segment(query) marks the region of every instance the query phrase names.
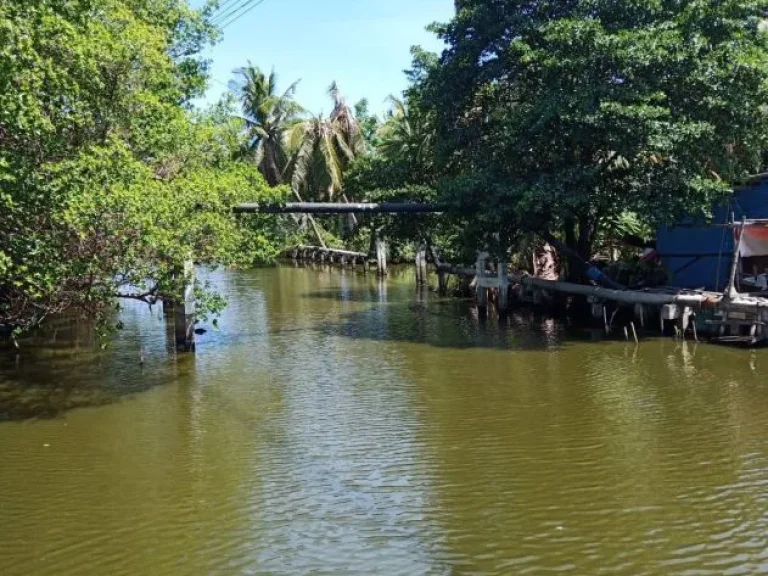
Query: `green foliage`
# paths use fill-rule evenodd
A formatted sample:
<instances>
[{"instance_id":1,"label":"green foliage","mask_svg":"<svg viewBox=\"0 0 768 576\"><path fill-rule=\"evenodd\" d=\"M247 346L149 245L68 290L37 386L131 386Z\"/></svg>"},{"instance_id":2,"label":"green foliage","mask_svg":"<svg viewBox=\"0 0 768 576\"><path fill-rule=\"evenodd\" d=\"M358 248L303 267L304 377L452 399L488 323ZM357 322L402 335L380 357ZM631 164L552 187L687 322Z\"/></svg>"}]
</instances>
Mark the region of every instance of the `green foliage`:
<instances>
[{"instance_id":1,"label":"green foliage","mask_svg":"<svg viewBox=\"0 0 768 576\"><path fill-rule=\"evenodd\" d=\"M588 257L602 228L630 211L647 226L675 220L681 213L706 213L714 200L726 192L731 182L760 169L766 145L766 89L768 85L768 40L761 23L768 4L763 0L648 2L602 0L545 2L462 0L452 22L435 28L448 45L438 64L419 76L422 106L435 115L437 132L437 170L442 178L442 198L467 213L477 214L479 242L490 234L538 231L562 232L568 244Z\"/></svg>"},{"instance_id":2,"label":"green foliage","mask_svg":"<svg viewBox=\"0 0 768 576\"><path fill-rule=\"evenodd\" d=\"M379 127L379 121L378 117L370 112L369 101L363 98L354 105L354 114L360 127L361 135L367 151L372 151L377 146L377 134Z\"/></svg>"},{"instance_id":3,"label":"green foliage","mask_svg":"<svg viewBox=\"0 0 768 576\"><path fill-rule=\"evenodd\" d=\"M235 161L237 149L243 145L240 128L221 114L191 116L185 104L204 87L207 63L198 57L199 49L214 38L204 12L194 12L181 0L37 0L28 2L0 0L0 219L5 224L0 230L0 325L28 327L55 313L76 309L104 317L117 295L153 301L160 296L179 297L182 288L178 272L189 255L206 264L245 264L275 256L280 232L258 217L232 216L231 207L238 202L283 199L285 189L269 189L257 169Z\"/></svg>"},{"instance_id":4,"label":"green foliage","mask_svg":"<svg viewBox=\"0 0 768 576\"><path fill-rule=\"evenodd\" d=\"M303 110L294 100L294 94L298 81L294 82L284 92L279 93L277 87L277 75L273 70L268 77L256 66L250 63L236 71L236 79L231 82L231 88L240 101L248 136L246 148L251 158L258 167L270 185L276 186L287 181L289 157L285 147L284 138L286 132L298 123Z\"/></svg>"},{"instance_id":5,"label":"green foliage","mask_svg":"<svg viewBox=\"0 0 768 576\"><path fill-rule=\"evenodd\" d=\"M298 122L290 129L286 131L285 140L291 159L288 169L291 175L291 185L295 192L313 200L332 199L343 192L345 173L354 160L365 152L365 142L357 119L334 81L328 91L334 105L331 114L326 118L321 115L312 115Z\"/></svg>"}]
</instances>

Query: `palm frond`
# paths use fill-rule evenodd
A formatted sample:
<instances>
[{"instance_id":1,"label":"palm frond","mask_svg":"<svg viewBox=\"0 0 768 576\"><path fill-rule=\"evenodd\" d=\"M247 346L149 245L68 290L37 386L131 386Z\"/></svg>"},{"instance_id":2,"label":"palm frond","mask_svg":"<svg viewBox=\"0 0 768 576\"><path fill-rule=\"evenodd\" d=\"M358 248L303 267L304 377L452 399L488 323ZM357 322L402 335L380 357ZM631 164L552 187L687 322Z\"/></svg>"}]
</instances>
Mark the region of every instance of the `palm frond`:
<instances>
[{"instance_id":1,"label":"palm frond","mask_svg":"<svg viewBox=\"0 0 768 576\"><path fill-rule=\"evenodd\" d=\"M333 131L329 129L324 129L318 142L319 148L325 164L325 168L331 184L328 190L330 198L342 188L342 165L336 149L337 140L334 136Z\"/></svg>"},{"instance_id":2,"label":"palm frond","mask_svg":"<svg viewBox=\"0 0 768 576\"><path fill-rule=\"evenodd\" d=\"M300 190L306 183L310 172L315 142L314 138L305 138L301 145L296 152L290 162L291 170L291 185L294 190Z\"/></svg>"}]
</instances>

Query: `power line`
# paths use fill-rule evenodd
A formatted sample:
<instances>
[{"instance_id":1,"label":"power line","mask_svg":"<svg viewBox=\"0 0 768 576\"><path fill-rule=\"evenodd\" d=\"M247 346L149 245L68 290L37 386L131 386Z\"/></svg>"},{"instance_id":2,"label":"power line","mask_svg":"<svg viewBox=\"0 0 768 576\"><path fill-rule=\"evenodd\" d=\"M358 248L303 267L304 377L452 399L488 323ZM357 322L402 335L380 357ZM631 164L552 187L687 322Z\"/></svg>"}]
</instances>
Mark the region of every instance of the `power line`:
<instances>
[{"instance_id":1,"label":"power line","mask_svg":"<svg viewBox=\"0 0 768 576\"><path fill-rule=\"evenodd\" d=\"M247 2L243 9L237 14L224 23L220 23L221 28L224 29L228 27L246 15L254 9L264 3L267 0L256 0L255 2L251 0L250 3Z\"/></svg>"},{"instance_id":2,"label":"power line","mask_svg":"<svg viewBox=\"0 0 768 576\"><path fill-rule=\"evenodd\" d=\"M240 11L228 20L219 25L224 29L235 23L254 9L264 3L267 0L250 0L250 2L243 7Z\"/></svg>"},{"instance_id":3,"label":"power line","mask_svg":"<svg viewBox=\"0 0 768 576\"><path fill-rule=\"evenodd\" d=\"M241 8L245 4L252 0L228 0L223 4L221 5L219 9L212 18L212 22L220 22L228 17Z\"/></svg>"},{"instance_id":4,"label":"power line","mask_svg":"<svg viewBox=\"0 0 768 576\"><path fill-rule=\"evenodd\" d=\"M220 3L217 7L215 12L211 18L215 18L222 13L229 7L234 3L238 2L240 0L225 0Z\"/></svg>"},{"instance_id":5,"label":"power line","mask_svg":"<svg viewBox=\"0 0 768 576\"><path fill-rule=\"evenodd\" d=\"M225 9L221 10L214 16L213 21L219 25L231 17L235 15L242 9L252 3L255 0L235 0L232 4Z\"/></svg>"}]
</instances>

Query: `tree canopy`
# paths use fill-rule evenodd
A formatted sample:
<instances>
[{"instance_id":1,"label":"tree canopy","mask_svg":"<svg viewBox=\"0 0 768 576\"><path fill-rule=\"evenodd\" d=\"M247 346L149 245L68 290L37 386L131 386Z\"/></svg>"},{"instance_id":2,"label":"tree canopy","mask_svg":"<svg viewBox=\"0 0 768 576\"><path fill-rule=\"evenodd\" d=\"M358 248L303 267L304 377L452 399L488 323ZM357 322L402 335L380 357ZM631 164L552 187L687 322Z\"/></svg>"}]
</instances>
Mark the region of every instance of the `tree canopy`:
<instances>
[{"instance_id":1,"label":"tree canopy","mask_svg":"<svg viewBox=\"0 0 768 576\"><path fill-rule=\"evenodd\" d=\"M604 236L624 229L647 230L685 215L701 216L740 179L763 168L768 148L768 0L499 0L457 0L455 18L432 28L447 44L440 56L414 47L409 89L390 100L390 112L380 119L370 113L366 100L350 107L335 82L328 90L333 109L328 116L308 114L294 99L295 83L280 91L275 73L266 74L250 62L236 71L231 97L203 114L190 104L206 88L208 64L200 52L218 37L211 20L216 3L195 11L183 0L0 0L0 219L0 326L29 327L54 313L77 308L103 316L116 296L147 300L180 295L182 262L192 255L201 264L245 264L272 259L295 230L270 217L232 215L232 206L243 201L280 201L286 198L433 201L452 207L445 215L396 220L386 216L345 225L336 218L336 231L362 246L372 230L383 228L403 243L428 238L453 258L468 258L478 248L505 253L531 234L556 235L587 259ZM331 236L310 220L321 244Z\"/></svg>"},{"instance_id":2,"label":"tree canopy","mask_svg":"<svg viewBox=\"0 0 768 576\"><path fill-rule=\"evenodd\" d=\"M768 5L764 0L729 0L721 2L694 0L655 0L505 1L459 0L455 19L434 29L449 46L416 85L422 106L434 115L437 138L436 162L444 199L479 216L478 242L494 233L508 234L541 230L562 233L568 244L589 258L597 234L629 211L653 225L674 220L681 214L705 214L715 199L743 176L761 170L768 133L766 110L768 79L768 39L762 21Z\"/></svg>"},{"instance_id":3,"label":"tree canopy","mask_svg":"<svg viewBox=\"0 0 768 576\"><path fill-rule=\"evenodd\" d=\"M193 11L183 0L0 0L0 222L0 326L31 327L50 314L75 308L102 315L118 295L153 301L160 295L178 296L182 282L177 272L191 254L200 263L232 263L272 257L276 249L274 229L257 218L232 216L231 206L241 201L284 197L282 188L270 189L254 166L234 161L241 145L240 129L225 115L190 114L188 104L206 84L207 62L199 56L201 48L216 37L207 19L208 9Z\"/></svg>"}]
</instances>

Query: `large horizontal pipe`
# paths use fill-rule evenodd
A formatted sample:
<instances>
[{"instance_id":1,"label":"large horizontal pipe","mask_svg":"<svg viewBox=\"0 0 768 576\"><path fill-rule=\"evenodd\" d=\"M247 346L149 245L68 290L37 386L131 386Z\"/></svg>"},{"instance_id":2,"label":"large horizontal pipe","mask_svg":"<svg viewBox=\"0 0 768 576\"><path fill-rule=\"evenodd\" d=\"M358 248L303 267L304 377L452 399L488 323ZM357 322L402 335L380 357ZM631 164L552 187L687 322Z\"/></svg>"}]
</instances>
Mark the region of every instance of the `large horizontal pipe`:
<instances>
[{"instance_id":1,"label":"large horizontal pipe","mask_svg":"<svg viewBox=\"0 0 768 576\"><path fill-rule=\"evenodd\" d=\"M523 275L510 276L511 281L546 290L589 296L599 299L608 300L630 304L646 304L650 305L681 304L687 306L701 306L706 305L728 309L745 309L768 308L768 299L741 294L731 299L725 299L722 294L714 292L707 292L699 294L650 292L635 290L614 290L601 287L546 280Z\"/></svg>"},{"instance_id":2,"label":"large horizontal pipe","mask_svg":"<svg viewBox=\"0 0 768 576\"><path fill-rule=\"evenodd\" d=\"M675 303L691 306L699 306L715 297L719 298L721 295L713 293L709 295L699 294L664 293L629 290L615 290L602 287L547 280L524 275L509 276L511 281L546 290L593 297L598 299L633 304L661 305Z\"/></svg>"},{"instance_id":3,"label":"large horizontal pipe","mask_svg":"<svg viewBox=\"0 0 768 576\"><path fill-rule=\"evenodd\" d=\"M239 213L286 214L347 214L360 213L383 214L387 213L396 214L413 214L440 213L445 210L439 205L415 203L339 203L317 202L299 202L279 205L242 204L235 207L234 212Z\"/></svg>"}]
</instances>

